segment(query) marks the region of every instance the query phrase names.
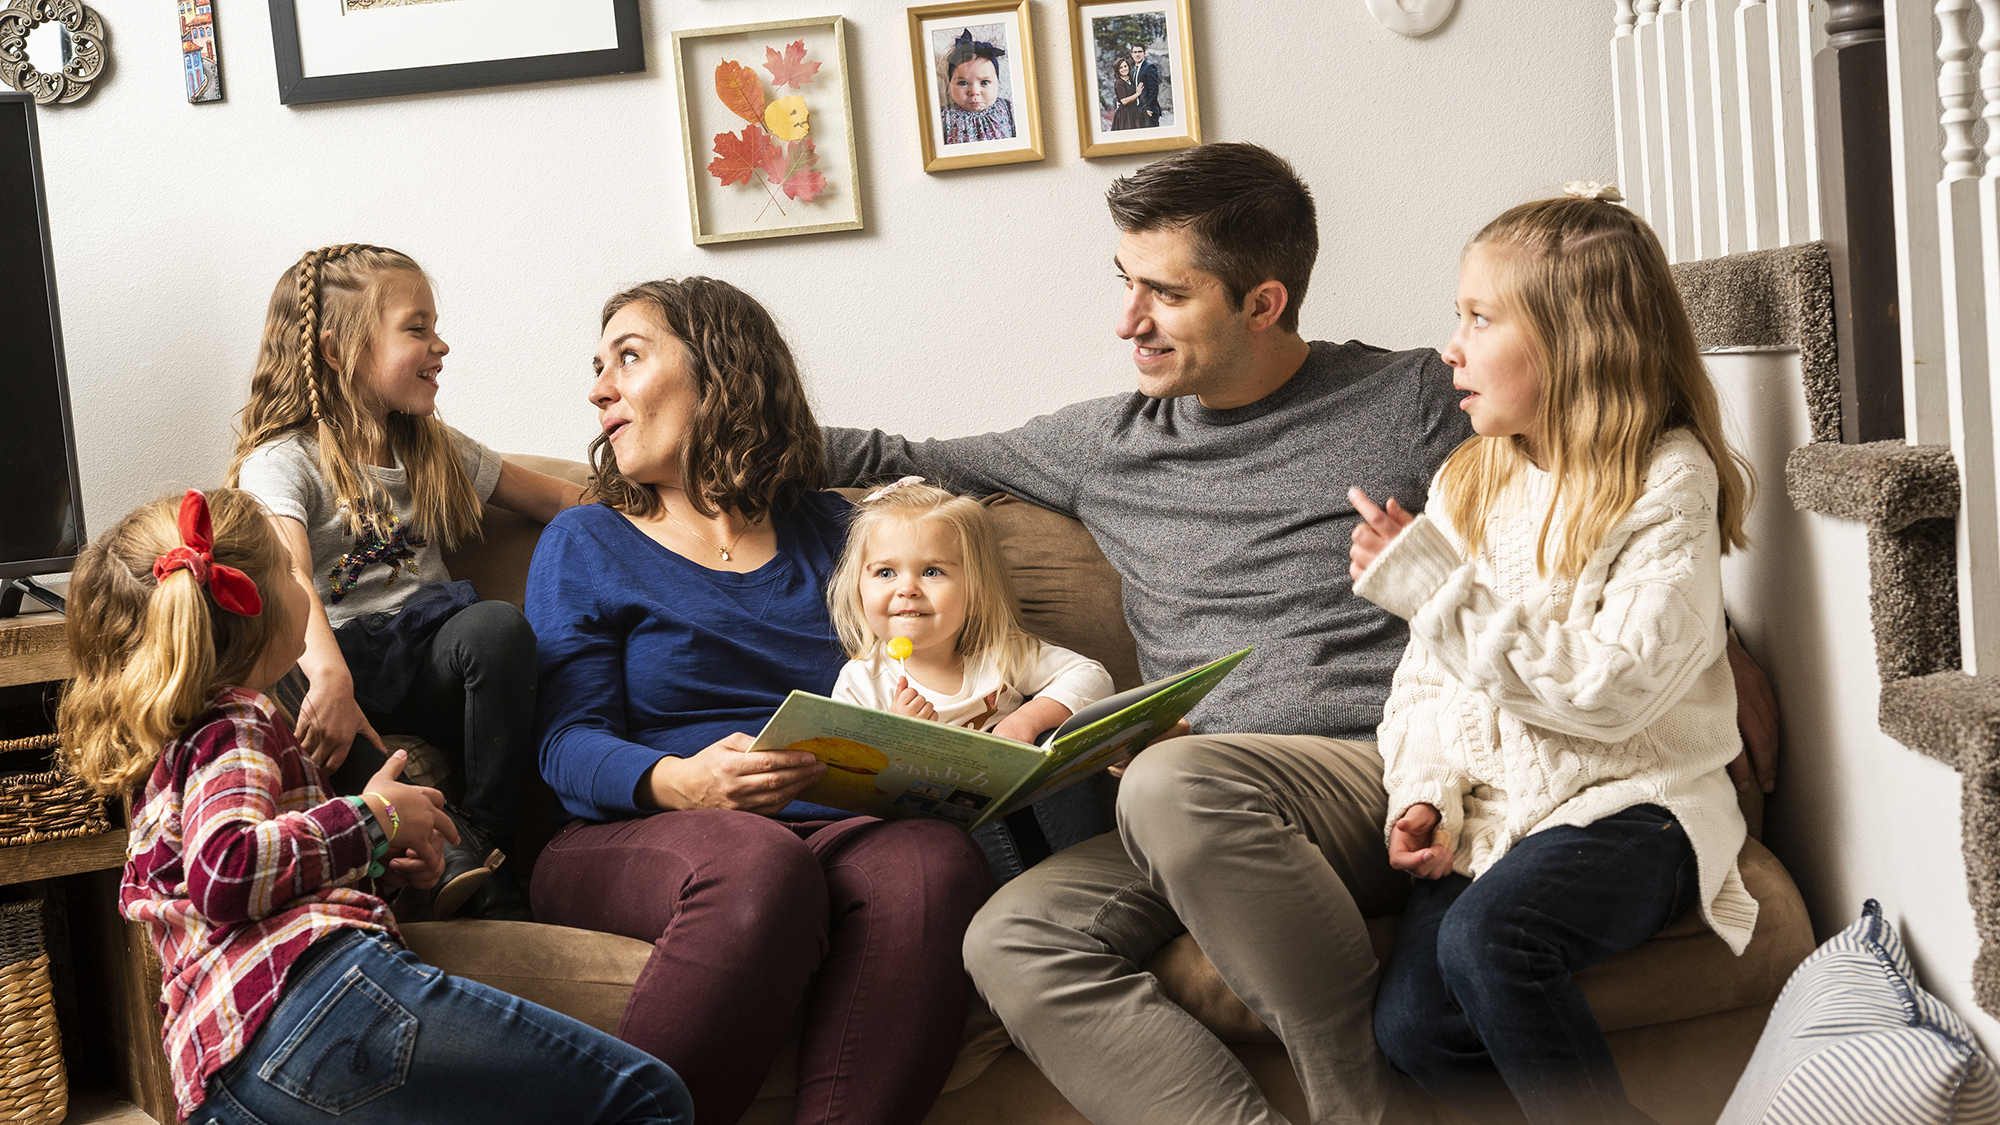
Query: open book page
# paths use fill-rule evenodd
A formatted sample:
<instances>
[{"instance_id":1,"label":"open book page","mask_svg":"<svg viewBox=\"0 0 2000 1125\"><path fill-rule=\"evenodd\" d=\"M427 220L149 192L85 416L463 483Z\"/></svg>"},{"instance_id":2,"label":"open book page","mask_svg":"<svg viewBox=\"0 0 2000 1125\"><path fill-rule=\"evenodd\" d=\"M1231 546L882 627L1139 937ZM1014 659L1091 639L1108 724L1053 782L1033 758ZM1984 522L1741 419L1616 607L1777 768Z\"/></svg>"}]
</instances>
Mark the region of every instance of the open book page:
<instances>
[{"instance_id":1,"label":"open book page","mask_svg":"<svg viewBox=\"0 0 2000 1125\"><path fill-rule=\"evenodd\" d=\"M1176 723L1250 651L1246 649L1199 668L1109 698L1074 715L1045 746L1039 747L984 733L870 709L795 690L755 740L754 750L806 750L828 764L826 775L798 795L799 800L890 819L917 814L950 821L970 830L1071 784L1131 753Z\"/></svg>"}]
</instances>

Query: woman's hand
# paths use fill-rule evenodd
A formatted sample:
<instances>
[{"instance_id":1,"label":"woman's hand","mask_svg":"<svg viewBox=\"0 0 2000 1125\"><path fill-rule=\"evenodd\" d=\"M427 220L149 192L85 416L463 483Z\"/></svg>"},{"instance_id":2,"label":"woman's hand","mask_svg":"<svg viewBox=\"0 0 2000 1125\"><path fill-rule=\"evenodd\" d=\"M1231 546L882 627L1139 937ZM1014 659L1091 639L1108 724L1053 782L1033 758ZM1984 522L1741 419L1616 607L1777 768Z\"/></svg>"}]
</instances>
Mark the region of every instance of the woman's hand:
<instances>
[{"instance_id":1,"label":"woman's hand","mask_svg":"<svg viewBox=\"0 0 2000 1125\"><path fill-rule=\"evenodd\" d=\"M925 697L909 684L908 677L899 678L896 694L887 710L891 713L926 720L937 721L937 714L934 708Z\"/></svg>"},{"instance_id":2,"label":"woman's hand","mask_svg":"<svg viewBox=\"0 0 2000 1125\"><path fill-rule=\"evenodd\" d=\"M1414 518L1391 497L1385 506L1377 507L1358 485L1348 489L1348 496L1362 520L1353 528L1350 555L1350 577L1358 582L1369 567Z\"/></svg>"},{"instance_id":3,"label":"woman's hand","mask_svg":"<svg viewBox=\"0 0 2000 1125\"><path fill-rule=\"evenodd\" d=\"M387 754L382 739L366 718L353 695L351 677L322 672L319 676L308 673L310 686L298 712L295 735L309 757L330 775L345 761L358 732Z\"/></svg>"},{"instance_id":4,"label":"woman's hand","mask_svg":"<svg viewBox=\"0 0 2000 1125\"><path fill-rule=\"evenodd\" d=\"M827 767L811 754L801 751L752 751L753 737L739 732L728 736L688 758L663 757L650 772L642 796L651 796L653 807L664 809L727 809L771 816L785 808L797 794L823 776Z\"/></svg>"},{"instance_id":5,"label":"woman's hand","mask_svg":"<svg viewBox=\"0 0 2000 1125\"><path fill-rule=\"evenodd\" d=\"M1388 846L1390 867L1426 879L1438 879L1451 874L1454 857L1454 849L1448 833L1439 828L1441 813L1436 807L1426 803L1418 803L1409 807L1392 827Z\"/></svg>"}]
</instances>

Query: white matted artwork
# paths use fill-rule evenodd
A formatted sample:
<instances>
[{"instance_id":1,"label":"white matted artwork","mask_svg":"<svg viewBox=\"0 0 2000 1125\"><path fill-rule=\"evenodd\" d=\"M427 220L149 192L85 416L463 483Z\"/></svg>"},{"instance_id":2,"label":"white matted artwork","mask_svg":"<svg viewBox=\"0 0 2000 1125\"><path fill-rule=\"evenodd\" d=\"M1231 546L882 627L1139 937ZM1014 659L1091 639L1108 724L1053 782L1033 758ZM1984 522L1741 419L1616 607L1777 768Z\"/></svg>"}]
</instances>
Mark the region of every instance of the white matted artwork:
<instances>
[{"instance_id":1,"label":"white matted artwork","mask_svg":"<svg viewBox=\"0 0 2000 1125\"><path fill-rule=\"evenodd\" d=\"M300 69L306 78L611 49L619 44L612 5L605 3L570 3L566 0L432 0L422 3L349 0L290 0L298 19Z\"/></svg>"},{"instance_id":2,"label":"white matted artwork","mask_svg":"<svg viewBox=\"0 0 2000 1125\"><path fill-rule=\"evenodd\" d=\"M1178 149L1200 143L1198 96L1188 0L1069 0L1073 64L1081 155L1088 157Z\"/></svg>"},{"instance_id":3,"label":"white matted artwork","mask_svg":"<svg viewBox=\"0 0 2000 1125\"><path fill-rule=\"evenodd\" d=\"M862 205L842 16L832 16L674 32L674 48L693 240L702 244L862 228Z\"/></svg>"},{"instance_id":4,"label":"white matted artwork","mask_svg":"<svg viewBox=\"0 0 2000 1125\"><path fill-rule=\"evenodd\" d=\"M637 0L268 0L281 104L293 104L440 91L645 70Z\"/></svg>"},{"instance_id":5,"label":"white matted artwork","mask_svg":"<svg viewBox=\"0 0 2000 1125\"><path fill-rule=\"evenodd\" d=\"M925 171L1043 160L1029 1L998 5L992 0L968 1L912 8L908 12L917 104Z\"/></svg>"}]
</instances>

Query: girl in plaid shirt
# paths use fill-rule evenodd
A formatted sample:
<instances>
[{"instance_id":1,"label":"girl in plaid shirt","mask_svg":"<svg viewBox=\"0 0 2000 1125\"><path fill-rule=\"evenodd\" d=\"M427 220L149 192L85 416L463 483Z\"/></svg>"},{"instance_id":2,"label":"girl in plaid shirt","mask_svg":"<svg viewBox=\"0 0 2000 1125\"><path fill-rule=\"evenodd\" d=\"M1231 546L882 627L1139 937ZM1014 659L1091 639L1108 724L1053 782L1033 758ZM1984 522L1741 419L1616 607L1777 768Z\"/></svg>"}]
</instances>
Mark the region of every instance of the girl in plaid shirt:
<instances>
[{"instance_id":1,"label":"girl in plaid shirt","mask_svg":"<svg viewBox=\"0 0 2000 1125\"><path fill-rule=\"evenodd\" d=\"M120 909L147 927L161 957L165 1043L181 1116L193 1125L409 1122L692 1122L692 1108L680 1078L654 1057L570 1018L472 981L447 976L404 949L382 894L404 885L432 886L443 869L442 847L458 838L437 791L402 783L400 752L375 774L362 797L336 798L265 692L299 658L310 606L258 501L243 491L190 492L134 511L84 552L74 573L67 629L75 676L62 705L61 724L73 769L100 793L135 795Z\"/></svg>"}]
</instances>

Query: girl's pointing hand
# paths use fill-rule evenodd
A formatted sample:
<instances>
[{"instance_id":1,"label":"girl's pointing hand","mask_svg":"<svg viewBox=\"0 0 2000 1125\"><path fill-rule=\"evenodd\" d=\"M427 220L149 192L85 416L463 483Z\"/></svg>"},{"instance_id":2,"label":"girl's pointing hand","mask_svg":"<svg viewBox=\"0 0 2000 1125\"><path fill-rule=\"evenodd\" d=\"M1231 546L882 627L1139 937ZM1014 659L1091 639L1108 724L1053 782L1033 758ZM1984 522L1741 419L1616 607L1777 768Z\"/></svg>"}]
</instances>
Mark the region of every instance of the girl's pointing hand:
<instances>
[{"instance_id":1,"label":"girl's pointing hand","mask_svg":"<svg viewBox=\"0 0 2000 1125\"><path fill-rule=\"evenodd\" d=\"M1376 506L1360 486L1351 486L1347 495L1362 519L1353 529L1350 553L1350 577L1357 582L1389 544L1414 518L1391 497L1385 506Z\"/></svg>"}]
</instances>

